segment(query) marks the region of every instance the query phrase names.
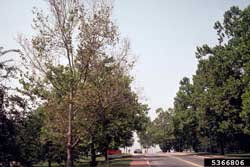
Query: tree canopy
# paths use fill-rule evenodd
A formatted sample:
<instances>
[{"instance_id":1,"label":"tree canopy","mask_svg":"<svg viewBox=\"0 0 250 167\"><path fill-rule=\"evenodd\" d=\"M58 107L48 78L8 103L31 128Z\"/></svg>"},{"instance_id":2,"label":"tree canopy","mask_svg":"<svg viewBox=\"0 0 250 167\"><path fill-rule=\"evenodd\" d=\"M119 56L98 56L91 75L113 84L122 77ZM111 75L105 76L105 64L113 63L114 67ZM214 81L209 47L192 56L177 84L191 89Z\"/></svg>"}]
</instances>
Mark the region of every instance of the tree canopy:
<instances>
[{"instance_id":1,"label":"tree canopy","mask_svg":"<svg viewBox=\"0 0 250 167\"><path fill-rule=\"evenodd\" d=\"M22 108L28 113L21 118L18 126L4 113L2 118L5 122L3 130L9 129L6 133L9 143L14 142L20 148L18 154L21 159L16 158L10 153L11 158L1 157L0 162L5 161L8 165L12 160L30 166L39 161L48 161L49 167L52 161L60 162L65 161L67 167L74 167L74 161L84 154L88 157L91 153L91 165L96 166L96 154L100 153L106 156L108 149L131 145L133 131L140 130L148 109L147 105L141 103L138 94L130 87L134 79L130 73L134 65L134 59L130 53L129 40L120 38L118 28L112 20L112 4L107 1L94 1L89 3L79 0L49 0L47 2L50 10L46 13L35 7L33 11L34 17L32 27L36 33L30 39L20 35L18 39L21 48L19 52L23 66L19 69L20 75L15 75L21 85L15 92L21 94L19 103L17 95L11 97L15 103L23 104ZM0 65L0 70L5 70L5 74L1 72L1 78L8 78L12 71L12 67L6 67L3 61ZM16 105L8 98L8 107L16 111ZM12 126L18 127L12 133ZM13 50L0 52L5 54ZM5 91L3 87L0 92Z\"/></svg>"},{"instance_id":2,"label":"tree canopy","mask_svg":"<svg viewBox=\"0 0 250 167\"><path fill-rule=\"evenodd\" d=\"M250 8L249 6L242 10L234 6L225 12L223 21L215 23L214 27L218 36L218 44L214 46L209 46L205 44L197 49L196 55L198 62L197 70L191 79L185 77L181 80L179 89L174 100L174 106L172 110L170 118L163 121L160 125L169 124L160 134L167 132L168 136L161 136L160 139L165 140L173 137L171 147L178 151L182 151L186 149L197 151L219 152L223 154L226 152L249 152L249 112L249 80L250 47L249 28ZM163 119L163 115L159 114L155 121ZM161 112L168 115L169 111ZM157 131L162 131L162 126ZM160 144L157 138L156 143Z\"/></svg>"}]
</instances>

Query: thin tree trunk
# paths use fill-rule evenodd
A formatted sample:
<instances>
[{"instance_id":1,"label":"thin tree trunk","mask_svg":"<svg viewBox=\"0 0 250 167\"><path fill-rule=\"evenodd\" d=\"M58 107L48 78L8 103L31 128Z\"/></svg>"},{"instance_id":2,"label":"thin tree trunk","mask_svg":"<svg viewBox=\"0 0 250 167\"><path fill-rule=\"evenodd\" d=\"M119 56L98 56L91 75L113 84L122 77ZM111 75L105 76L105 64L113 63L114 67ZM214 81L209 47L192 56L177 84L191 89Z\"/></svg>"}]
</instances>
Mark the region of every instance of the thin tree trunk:
<instances>
[{"instance_id":1,"label":"thin tree trunk","mask_svg":"<svg viewBox=\"0 0 250 167\"><path fill-rule=\"evenodd\" d=\"M91 150L91 167L95 167L97 165L96 158L96 151L94 145L93 139L92 137Z\"/></svg>"},{"instance_id":2,"label":"thin tree trunk","mask_svg":"<svg viewBox=\"0 0 250 167\"><path fill-rule=\"evenodd\" d=\"M222 139L220 139L220 143L221 155L224 155L225 154L224 147L224 143Z\"/></svg>"},{"instance_id":3,"label":"thin tree trunk","mask_svg":"<svg viewBox=\"0 0 250 167\"><path fill-rule=\"evenodd\" d=\"M70 101L68 111L68 126L67 141L67 167L73 167L73 163L72 150L73 150L72 143L72 116L73 110L72 112L73 108L72 99L73 98L72 91L70 93Z\"/></svg>"},{"instance_id":4,"label":"thin tree trunk","mask_svg":"<svg viewBox=\"0 0 250 167\"><path fill-rule=\"evenodd\" d=\"M108 149L105 149L105 160L107 163L108 159Z\"/></svg>"},{"instance_id":5,"label":"thin tree trunk","mask_svg":"<svg viewBox=\"0 0 250 167\"><path fill-rule=\"evenodd\" d=\"M52 161L48 160L48 167L51 167L51 162Z\"/></svg>"}]
</instances>

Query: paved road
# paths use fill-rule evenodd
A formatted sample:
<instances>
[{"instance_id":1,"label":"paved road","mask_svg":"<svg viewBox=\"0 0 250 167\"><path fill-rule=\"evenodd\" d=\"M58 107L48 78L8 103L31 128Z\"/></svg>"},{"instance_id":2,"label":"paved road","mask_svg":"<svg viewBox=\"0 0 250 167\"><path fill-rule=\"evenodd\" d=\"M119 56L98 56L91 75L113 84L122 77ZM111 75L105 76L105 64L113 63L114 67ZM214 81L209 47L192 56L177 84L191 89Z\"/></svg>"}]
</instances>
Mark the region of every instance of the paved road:
<instances>
[{"instance_id":1,"label":"paved road","mask_svg":"<svg viewBox=\"0 0 250 167\"><path fill-rule=\"evenodd\" d=\"M143 157L141 156L136 157L135 159L142 160L143 158L146 162L147 161L148 166L153 167L203 167L204 161L205 160L201 157L196 156L192 155L178 155L169 153L167 154L148 154Z\"/></svg>"}]
</instances>

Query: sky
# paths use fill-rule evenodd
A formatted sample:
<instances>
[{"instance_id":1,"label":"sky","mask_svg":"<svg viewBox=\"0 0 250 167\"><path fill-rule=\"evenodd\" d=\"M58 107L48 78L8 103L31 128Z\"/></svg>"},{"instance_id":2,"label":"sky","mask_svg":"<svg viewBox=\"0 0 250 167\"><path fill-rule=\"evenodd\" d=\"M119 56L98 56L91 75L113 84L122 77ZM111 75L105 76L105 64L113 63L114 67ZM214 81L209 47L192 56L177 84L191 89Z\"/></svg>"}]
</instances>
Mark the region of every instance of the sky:
<instances>
[{"instance_id":1,"label":"sky","mask_svg":"<svg viewBox=\"0 0 250 167\"><path fill-rule=\"evenodd\" d=\"M217 39L216 32L213 28L214 24L217 20L222 20L224 12L234 5L244 8L250 4L250 1L244 0L117 0L115 3L114 16L122 35L130 40L132 47L132 51L138 58L137 65L134 70L135 78L135 86L142 90L142 96L146 98L146 102L151 108L149 113L152 119L156 118L155 110L160 107L166 109L173 106L173 101L179 86L179 82L184 76L191 77L195 73L197 66L197 61L195 55L196 47L205 44L213 45L217 44Z\"/></svg>"},{"instance_id":2,"label":"sky","mask_svg":"<svg viewBox=\"0 0 250 167\"><path fill-rule=\"evenodd\" d=\"M213 28L214 22L218 20L222 20L224 12L234 5L243 8L250 4L250 0L114 0L114 8L113 17L116 24L118 25L121 36L130 40L131 44L131 52L136 56L137 60L136 66L132 72L135 78L134 87L139 93L142 100L149 105L150 109L149 114L152 119L156 118L155 110L160 107L166 109L173 106L173 101L179 86L179 82L184 76L191 77L195 72L197 64L195 53L196 47L204 44L215 45L217 42L216 32ZM32 7L36 6L40 8L45 8L46 4L44 0L1 0L0 5L0 45L7 49L12 48L19 48L16 39L17 34L22 33L28 36L32 34L32 30L31 26L32 20Z\"/></svg>"}]
</instances>

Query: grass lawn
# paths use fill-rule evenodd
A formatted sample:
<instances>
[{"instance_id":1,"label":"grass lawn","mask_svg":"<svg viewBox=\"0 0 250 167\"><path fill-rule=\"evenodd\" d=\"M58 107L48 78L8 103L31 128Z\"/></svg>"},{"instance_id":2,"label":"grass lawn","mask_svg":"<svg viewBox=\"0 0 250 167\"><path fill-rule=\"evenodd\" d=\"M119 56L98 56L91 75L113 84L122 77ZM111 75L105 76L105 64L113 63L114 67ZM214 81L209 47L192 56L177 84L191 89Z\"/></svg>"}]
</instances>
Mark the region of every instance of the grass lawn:
<instances>
[{"instance_id":1,"label":"grass lawn","mask_svg":"<svg viewBox=\"0 0 250 167\"><path fill-rule=\"evenodd\" d=\"M131 161L131 157L126 155L121 158L117 158L110 160L109 160L108 164L105 160L104 157L97 157L97 161L98 163L97 167L128 167ZM75 167L90 167L90 165L88 164L90 164L89 160L80 160L80 161L75 163ZM48 167L48 163L46 162L42 162L36 165L33 166L35 167ZM52 163L52 167L64 167L64 165L59 165L56 163Z\"/></svg>"},{"instance_id":2,"label":"grass lawn","mask_svg":"<svg viewBox=\"0 0 250 167\"><path fill-rule=\"evenodd\" d=\"M131 161L131 158L125 157L123 158L117 158L109 161L108 165L105 161L99 162L97 167L108 167L106 166L115 167L128 167Z\"/></svg>"}]
</instances>

